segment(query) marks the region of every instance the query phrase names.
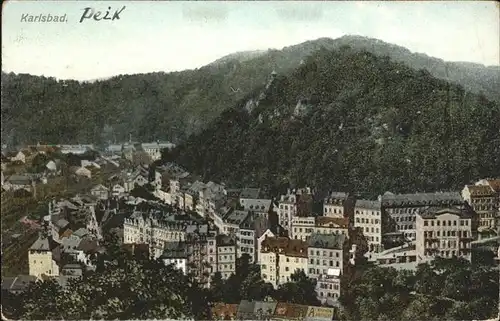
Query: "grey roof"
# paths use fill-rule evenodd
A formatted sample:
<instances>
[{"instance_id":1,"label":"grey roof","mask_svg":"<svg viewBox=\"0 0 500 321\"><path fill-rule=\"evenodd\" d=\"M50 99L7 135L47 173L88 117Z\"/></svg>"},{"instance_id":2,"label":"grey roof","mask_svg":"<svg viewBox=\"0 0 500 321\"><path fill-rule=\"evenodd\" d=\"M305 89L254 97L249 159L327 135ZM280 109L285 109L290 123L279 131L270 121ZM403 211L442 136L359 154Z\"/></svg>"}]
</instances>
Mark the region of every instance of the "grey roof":
<instances>
[{"instance_id":1,"label":"grey roof","mask_svg":"<svg viewBox=\"0 0 500 321\"><path fill-rule=\"evenodd\" d=\"M232 210L234 211L231 211L225 215L223 220L228 223L233 224L240 225L246 219L249 214L247 211L236 210Z\"/></svg>"},{"instance_id":2,"label":"grey roof","mask_svg":"<svg viewBox=\"0 0 500 321\"><path fill-rule=\"evenodd\" d=\"M29 176L23 175L12 175L6 179L6 182L8 182L14 185L30 185L32 180L31 179Z\"/></svg>"},{"instance_id":3,"label":"grey roof","mask_svg":"<svg viewBox=\"0 0 500 321\"><path fill-rule=\"evenodd\" d=\"M106 151L111 152L121 152L122 148L122 145L120 144L110 144L106 149Z\"/></svg>"},{"instance_id":4,"label":"grey roof","mask_svg":"<svg viewBox=\"0 0 500 321\"><path fill-rule=\"evenodd\" d=\"M260 195L260 189L258 188L243 188L239 196L240 198L249 199L258 199Z\"/></svg>"},{"instance_id":5,"label":"grey roof","mask_svg":"<svg viewBox=\"0 0 500 321\"><path fill-rule=\"evenodd\" d=\"M452 214L457 215L462 219L468 219L473 217L473 213L471 211L464 208L452 207L442 208L444 207L429 207L420 211L417 215L418 215L425 219L430 219L435 218L440 215L447 214Z\"/></svg>"},{"instance_id":6,"label":"grey roof","mask_svg":"<svg viewBox=\"0 0 500 321\"><path fill-rule=\"evenodd\" d=\"M190 187L189 185L188 192L198 195L198 193L202 190L206 188L205 184L203 182L199 181L195 181Z\"/></svg>"},{"instance_id":7,"label":"grey roof","mask_svg":"<svg viewBox=\"0 0 500 321\"><path fill-rule=\"evenodd\" d=\"M110 189L105 186L101 184L97 184L99 185L95 185L92 189L92 191L97 190L104 190L108 191Z\"/></svg>"},{"instance_id":8,"label":"grey roof","mask_svg":"<svg viewBox=\"0 0 500 321\"><path fill-rule=\"evenodd\" d=\"M49 251L50 249L50 243L48 238L40 237L31 245L30 250L34 250Z\"/></svg>"},{"instance_id":9,"label":"grey roof","mask_svg":"<svg viewBox=\"0 0 500 321\"><path fill-rule=\"evenodd\" d=\"M256 229L256 222L257 216L252 213L248 213L248 214L245 218L239 225L239 226L241 229L254 230Z\"/></svg>"},{"instance_id":10,"label":"grey roof","mask_svg":"<svg viewBox=\"0 0 500 321\"><path fill-rule=\"evenodd\" d=\"M331 192L329 196L329 198L344 199L346 199L349 195L348 193L342 192Z\"/></svg>"},{"instance_id":11,"label":"grey roof","mask_svg":"<svg viewBox=\"0 0 500 321\"><path fill-rule=\"evenodd\" d=\"M13 291L22 291L28 287L31 282L34 282L38 279L34 276L28 275L17 275L19 276L11 277L2 277L2 285L1 283L2 290Z\"/></svg>"},{"instance_id":12,"label":"grey roof","mask_svg":"<svg viewBox=\"0 0 500 321\"><path fill-rule=\"evenodd\" d=\"M77 237L82 237L89 234L90 232L85 228L79 228L79 229L72 233L72 235L79 236Z\"/></svg>"},{"instance_id":13,"label":"grey roof","mask_svg":"<svg viewBox=\"0 0 500 321\"><path fill-rule=\"evenodd\" d=\"M61 268L64 269L82 269L82 266L80 264L76 263L70 263L65 265Z\"/></svg>"},{"instance_id":14,"label":"grey roof","mask_svg":"<svg viewBox=\"0 0 500 321\"><path fill-rule=\"evenodd\" d=\"M82 241L81 238L77 237L65 237L61 239L61 243L64 252L77 251L81 241Z\"/></svg>"},{"instance_id":15,"label":"grey roof","mask_svg":"<svg viewBox=\"0 0 500 321\"><path fill-rule=\"evenodd\" d=\"M344 234L326 234L312 233L308 241L308 246L314 248L335 249L340 250L338 249L343 249L343 245L347 238Z\"/></svg>"},{"instance_id":16,"label":"grey roof","mask_svg":"<svg viewBox=\"0 0 500 321\"><path fill-rule=\"evenodd\" d=\"M160 149L171 148L175 147L175 145L171 143L167 142L154 142L152 143L142 143L142 145L141 145L143 149L151 149L158 148Z\"/></svg>"},{"instance_id":17,"label":"grey roof","mask_svg":"<svg viewBox=\"0 0 500 321\"><path fill-rule=\"evenodd\" d=\"M55 221L55 225L60 228L63 228L69 225L69 222L65 219L59 219L56 223Z\"/></svg>"},{"instance_id":18,"label":"grey roof","mask_svg":"<svg viewBox=\"0 0 500 321\"><path fill-rule=\"evenodd\" d=\"M254 312L255 314L259 313L263 313L263 315L271 315L273 314L277 304L277 302L272 302L256 301L255 304L254 308Z\"/></svg>"},{"instance_id":19,"label":"grey roof","mask_svg":"<svg viewBox=\"0 0 500 321\"><path fill-rule=\"evenodd\" d=\"M381 202L377 200L378 201L360 199L358 200L356 200L355 207L358 208L376 210L380 210L381 208Z\"/></svg>"},{"instance_id":20,"label":"grey roof","mask_svg":"<svg viewBox=\"0 0 500 321\"><path fill-rule=\"evenodd\" d=\"M391 194L387 193L382 196L382 205L386 207L390 207L392 206L396 207L401 206L433 206L449 204L452 205L458 205L463 203L463 200L459 192L436 192L434 193L426 193L404 194Z\"/></svg>"},{"instance_id":21,"label":"grey roof","mask_svg":"<svg viewBox=\"0 0 500 321\"><path fill-rule=\"evenodd\" d=\"M85 253L93 253L98 251L99 247L97 240L87 236L82 239L77 248L78 250L82 250Z\"/></svg>"},{"instance_id":22,"label":"grey roof","mask_svg":"<svg viewBox=\"0 0 500 321\"><path fill-rule=\"evenodd\" d=\"M242 300L239 305L238 308L237 314L237 318L244 317L249 317L253 316L254 309L255 305L255 301Z\"/></svg>"}]
</instances>

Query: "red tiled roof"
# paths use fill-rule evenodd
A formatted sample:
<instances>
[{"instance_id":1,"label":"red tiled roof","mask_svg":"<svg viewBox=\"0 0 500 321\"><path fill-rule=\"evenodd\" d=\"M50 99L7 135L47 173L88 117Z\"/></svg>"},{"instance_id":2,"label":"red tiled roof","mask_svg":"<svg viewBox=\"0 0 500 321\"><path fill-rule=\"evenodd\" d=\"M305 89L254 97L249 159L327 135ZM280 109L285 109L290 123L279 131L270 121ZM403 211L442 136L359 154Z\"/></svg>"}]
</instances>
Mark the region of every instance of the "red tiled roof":
<instances>
[{"instance_id":1,"label":"red tiled roof","mask_svg":"<svg viewBox=\"0 0 500 321\"><path fill-rule=\"evenodd\" d=\"M493 180L488 180L488 182L491 187L495 192L500 193L500 179L491 179Z\"/></svg>"},{"instance_id":2,"label":"red tiled roof","mask_svg":"<svg viewBox=\"0 0 500 321\"><path fill-rule=\"evenodd\" d=\"M224 318L225 316L229 316L234 318L236 316L238 308L238 304L227 304L219 302L215 303L213 307L211 308L211 312L214 317L220 317Z\"/></svg>"},{"instance_id":3,"label":"red tiled roof","mask_svg":"<svg viewBox=\"0 0 500 321\"><path fill-rule=\"evenodd\" d=\"M276 307L274 315L275 317L290 318L299 318L301 319L305 317L307 313L309 307L304 305L293 304L289 303L279 302Z\"/></svg>"},{"instance_id":4,"label":"red tiled roof","mask_svg":"<svg viewBox=\"0 0 500 321\"><path fill-rule=\"evenodd\" d=\"M307 257L307 243L301 240L296 240L285 237L268 237L263 240L261 248L263 253L270 252L280 253L284 254L288 256Z\"/></svg>"},{"instance_id":5,"label":"red tiled roof","mask_svg":"<svg viewBox=\"0 0 500 321\"><path fill-rule=\"evenodd\" d=\"M467 185L468 188L471 196L495 196L494 191L492 187L485 185Z\"/></svg>"}]
</instances>

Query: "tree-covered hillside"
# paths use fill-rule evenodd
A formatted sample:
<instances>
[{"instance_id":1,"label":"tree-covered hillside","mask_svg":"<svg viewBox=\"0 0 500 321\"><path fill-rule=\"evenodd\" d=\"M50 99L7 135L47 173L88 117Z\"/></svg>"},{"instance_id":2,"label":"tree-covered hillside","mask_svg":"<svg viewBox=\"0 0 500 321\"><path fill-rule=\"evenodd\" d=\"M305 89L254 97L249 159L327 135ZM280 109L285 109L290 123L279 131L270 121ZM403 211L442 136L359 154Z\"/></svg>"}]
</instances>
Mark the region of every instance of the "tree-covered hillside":
<instances>
[{"instance_id":1,"label":"tree-covered hillside","mask_svg":"<svg viewBox=\"0 0 500 321\"><path fill-rule=\"evenodd\" d=\"M52 78L2 73L2 91L1 124L2 142L14 144L42 142L53 143L94 143L127 140L130 133L136 140L149 141L159 139L181 142L190 134L199 131L224 111L265 83L271 71L275 70L281 75L287 75L298 67L307 57L322 48L333 50L347 44L355 50L367 50L377 55L387 55L396 61L402 62L416 69L424 68L436 77L454 81L475 92L483 91L486 97L500 101L500 68L488 67L463 63L448 63L438 59L412 53L405 48L389 44L373 39L351 36L346 36L335 40L324 38L276 50L236 53L222 58L213 63L199 69L170 73L155 73L117 76L109 79L83 83L72 81L58 81Z\"/></svg>"},{"instance_id":2,"label":"tree-covered hillside","mask_svg":"<svg viewBox=\"0 0 500 321\"><path fill-rule=\"evenodd\" d=\"M373 196L388 190L409 192L458 188L463 184L479 177L500 175L500 134L499 127L500 113L499 104L488 100L482 95L471 94L461 87L433 77L426 71L417 71L384 57L378 57L368 52L358 52L345 47L336 51L322 50L312 56L290 76L278 76L267 90L262 87L262 94L257 90L231 109L226 111L208 128L165 156L165 160L173 160L208 179L220 180L229 184L277 186L289 182L295 185L311 184L323 189L355 190Z\"/></svg>"}]
</instances>

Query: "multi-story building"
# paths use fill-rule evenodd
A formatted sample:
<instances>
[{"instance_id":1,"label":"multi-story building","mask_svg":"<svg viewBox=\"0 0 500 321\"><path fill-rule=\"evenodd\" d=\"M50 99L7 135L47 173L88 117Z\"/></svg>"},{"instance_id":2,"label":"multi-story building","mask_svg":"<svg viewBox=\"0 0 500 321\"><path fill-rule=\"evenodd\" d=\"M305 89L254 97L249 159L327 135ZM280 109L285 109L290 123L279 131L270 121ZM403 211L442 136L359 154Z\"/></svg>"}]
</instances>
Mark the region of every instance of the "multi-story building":
<instances>
[{"instance_id":1,"label":"multi-story building","mask_svg":"<svg viewBox=\"0 0 500 321\"><path fill-rule=\"evenodd\" d=\"M345 217L345 207L347 204L349 194L342 192L332 192L329 196L324 199L323 210L323 215L329 217Z\"/></svg>"},{"instance_id":2,"label":"multi-story building","mask_svg":"<svg viewBox=\"0 0 500 321\"><path fill-rule=\"evenodd\" d=\"M496 226L497 234L500 235L500 178L496 178L498 179L483 179L476 182L476 185L487 185L489 186L495 191L496 195Z\"/></svg>"},{"instance_id":3,"label":"multi-story building","mask_svg":"<svg viewBox=\"0 0 500 321\"><path fill-rule=\"evenodd\" d=\"M197 209L196 207L199 201L200 192L204 189L205 189L205 184L200 181L196 181L190 185L187 185L182 188L181 191L184 190L184 198L183 202L184 206L183 209L185 210L196 211Z\"/></svg>"},{"instance_id":4,"label":"multi-story building","mask_svg":"<svg viewBox=\"0 0 500 321\"><path fill-rule=\"evenodd\" d=\"M239 232L240 226L245 220L249 216L249 212L247 211L236 210L231 208L222 208L216 215L214 222L215 226L219 229L220 233L229 235L230 234L236 236Z\"/></svg>"},{"instance_id":5,"label":"multi-story building","mask_svg":"<svg viewBox=\"0 0 500 321\"><path fill-rule=\"evenodd\" d=\"M235 238L230 236L224 235L219 235L216 237L217 263L217 272L220 272L223 279L229 278L231 274L235 274L236 270L237 247Z\"/></svg>"},{"instance_id":6,"label":"multi-story building","mask_svg":"<svg viewBox=\"0 0 500 321\"><path fill-rule=\"evenodd\" d=\"M130 217L124 220L123 228L124 238L124 244L140 243L153 245L158 244L164 244L165 242L180 241L184 241L186 236L186 226L185 222L181 222L162 220L149 213L134 212Z\"/></svg>"},{"instance_id":7,"label":"multi-story building","mask_svg":"<svg viewBox=\"0 0 500 321\"><path fill-rule=\"evenodd\" d=\"M281 226L289 231L291 230L292 218L297 215L300 195L312 195L311 188L303 188L305 189L292 190L288 190L286 195L281 195L281 196L278 202L278 221Z\"/></svg>"},{"instance_id":8,"label":"multi-story building","mask_svg":"<svg viewBox=\"0 0 500 321\"><path fill-rule=\"evenodd\" d=\"M272 201L270 198L262 197L262 193L260 189L256 188L245 188L240 191L239 197L239 203L242 208L248 211L252 211L260 215L264 215L268 213L272 206Z\"/></svg>"},{"instance_id":9,"label":"multi-story building","mask_svg":"<svg viewBox=\"0 0 500 321\"><path fill-rule=\"evenodd\" d=\"M297 216L292 218L292 227L290 237L294 239L299 239L305 241L307 241L312 233L329 234L343 234L348 236L349 226L349 219L342 217L328 217L324 216L312 217L301 217Z\"/></svg>"},{"instance_id":10,"label":"multi-story building","mask_svg":"<svg viewBox=\"0 0 500 321\"><path fill-rule=\"evenodd\" d=\"M411 240L415 240L416 236L416 214L420 209L428 207L445 207L462 205L464 202L459 192L414 193L416 194L394 194L387 192L379 197L382 209L382 216L385 218L383 222L383 233L398 232L404 233L404 238Z\"/></svg>"},{"instance_id":11,"label":"multi-story building","mask_svg":"<svg viewBox=\"0 0 500 321\"><path fill-rule=\"evenodd\" d=\"M188 255L188 251L186 243L181 241L182 242L166 242L163 254L159 257L164 263L166 265L173 265L177 269L181 270L185 274L187 274Z\"/></svg>"},{"instance_id":12,"label":"multi-story building","mask_svg":"<svg viewBox=\"0 0 500 321\"><path fill-rule=\"evenodd\" d=\"M154 161L161 159L161 151L164 149L170 149L174 147L175 145L171 143L166 143L154 142L152 143L142 143L141 146L144 151L148 154L150 158Z\"/></svg>"},{"instance_id":13,"label":"multi-story building","mask_svg":"<svg viewBox=\"0 0 500 321\"><path fill-rule=\"evenodd\" d=\"M263 280L270 283L276 288L281 284L285 283L290 281L290 276L298 270L305 270L307 265L307 244L300 240L294 240L287 237L266 237L262 242L261 247L261 251L259 254L259 264L261 268L261 276Z\"/></svg>"},{"instance_id":14,"label":"multi-story building","mask_svg":"<svg viewBox=\"0 0 500 321\"><path fill-rule=\"evenodd\" d=\"M382 216L381 203L380 201L362 200L356 200L354 214L354 226L362 229L363 233L367 240L369 248L369 252L380 252L382 249Z\"/></svg>"},{"instance_id":15,"label":"multi-story building","mask_svg":"<svg viewBox=\"0 0 500 321\"><path fill-rule=\"evenodd\" d=\"M267 219L262 217L256 217L258 216L251 211L242 222L239 227L237 235L238 253L238 258L244 254L248 254L250 258L250 263L254 263L256 259L256 248L257 242L256 233L258 220Z\"/></svg>"},{"instance_id":16,"label":"multi-story building","mask_svg":"<svg viewBox=\"0 0 500 321\"><path fill-rule=\"evenodd\" d=\"M342 234L349 238L349 219L346 217L342 218L334 217L329 217L320 216L316 217L315 226L313 230L314 233L325 234Z\"/></svg>"},{"instance_id":17,"label":"multi-story building","mask_svg":"<svg viewBox=\"0 0 500 321\"><path fill-rule=\"evenodd\" d=\"M473 212L467 207L457 207L441 208L431 207L421 210L416 217L416 247L417 263L429 261L438 256L446 258L457 257L461 257L471 261L472 223Z\"/></svg>"},{"instance_id":18,"label":"multi-story building","mask_svg":"<svg viewBox=\"0 0 500 321\"><path fill-rule=\"evenodd\" d=\"M219 204L223 204L226 197L226 191L224 186L211 181L206 184L204 189L199 192L199 198L196 210L200 215L204 217L208 215L212 219L216 211Z\"/></svg>"},{"instance_id":19,"label":"multi-story building","mask_svg":"<svg viewBox=\"0 0 500 321\"><path fill-rule=\"evenodd\" d=\"M58 246L50 237L45 236L42 234L33 244L30 248L28 252L29 275L34 276L41 280L42 275L51 276L59 276L59 267L54 258L52 250Z\"/></svg>"},{"instance_id":20,"label":"multi-story building","mask_svg":"<svg viewBox=\"0 0 500 321\"><path fill-rule=\"evenodd\" d=\"M316 225L316 217L305 217L293 216L292 220L290 232L290 238L295 239L306 241L313 232Z\"/></svg>"},{"instance_id":21,"label":"multi-story building","mask_svg":"<svg viewBox=\"0 0 500 321\"><path fill-rule=\"evenodd\" d=\"M338 269L342 273L348 258L346 248L348 246L347 237L342 234L323 234L313 233L308 240L308 256L307 273L309 277L317 279L322 275L328 275L328 269Z\"/></svg>"},{"instance_id":22,"label":"multi-story building","mask_svg":"<svg viewBox=\"0 0 500 321\"><path fill-rule=\"evenodd\" d=\"M307 243L301 240L297 240L289 239L288 244L284 251L278 253L278 262L279 284L283 284L292 281L291 276L296 272L301 270L306 272L307 264Z\"/></svg>"},{"instance_id":23,"label":"multi-story building","mask_svg":"<svg viewBox=\"0 0 500 321\"><path fill-rule=\"evenodd\" d=\"M462 191L462 197L474 210L477 214L476 222L472 222L477 224L477 230L480 237L489 235L496 234L496 217L498 209L497 208L497 194L493 188L489 185L466 185Z\"/></svg>"},{"instance_id":24,"label":"multi-story building","mask_svg":"<svg viewBox=\"0 0 500 321\"><path fill-rule=\"evenodd\" d=\"M320 275L317 280L316 291L318 300L323 304L334 305L337 301L340 296L340 287L341 283L340 278L340 270L333 268L328 269L326 274Z\"/></svg>"},{"instance_id":25,"label":"multi-story building","mask_svg":"<svg viewBox=\"0 0 500 321\"><path fill-rule=\"evenodd\" d=\"M215 231L209 229L209 225L205 224L203 225L190 225L186 227L186 236L185 241L188 252L187 262L188 266L188 270L199 282L205 286L209 286L211 267L208 254L209 246L209 242L214 240L216 236Z\"/></svg>"}]
</instances>

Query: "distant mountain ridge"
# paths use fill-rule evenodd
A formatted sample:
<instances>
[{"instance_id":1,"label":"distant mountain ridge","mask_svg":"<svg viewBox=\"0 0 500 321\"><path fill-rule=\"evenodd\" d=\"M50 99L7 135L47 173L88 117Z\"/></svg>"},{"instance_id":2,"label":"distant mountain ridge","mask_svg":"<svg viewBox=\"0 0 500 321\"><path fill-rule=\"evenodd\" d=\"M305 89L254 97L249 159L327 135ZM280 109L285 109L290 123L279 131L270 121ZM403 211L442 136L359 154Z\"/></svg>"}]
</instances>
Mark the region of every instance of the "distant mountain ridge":
<instances>
[{"instance_id":1,"label":"distant mountain ridge","mask_svg":"<svg viewBox=\"0 0 500 321\"><path fill-rule=\"evenodd\" d=\"M280 75L287 75L294 71L312 54L320 50L337 50L349 45L354 51L367 50L378 56L387 56L394 61L404 63L414 69L425 69L434 76L459 84L469 91L475 93L483 92L487 98L500 101L500 69L496 67L481 67L474 64L450 63L421 54L414 54L405 48L373 39L356 36L345 36L337 39L321 38L278 50L272 49L262 51L240 52L223 57L199 69L167 73L160 72L134 75L122 75L103 80L96 80L91 82L59 81L52 78L2 73L2 105L1 109L2 143L35 143L39 141L56 143L101 142L128 140L129 134L140 141L167 140L176 143L184 141L189 135L200 131L225 110L232 107L255 90L266 83L270 74L274 70Z\"/></svg>"},{"instance_id":2,"label":"distant mountain ridge","mask_svg":"<svg viewBox=\"0 0 500 321\"><path fill-rule=\"evenodd\" d=\"M414 70L406 65L368 52L346 47L336 50L319 49L290 74L270 77L268 83L257 88L232 108L226 110L209 126L199 134L193 136L170 153L165 153L163 161L176 163L208 180L219 180L231 186L261 186L271 190L287 187L314 186L323 191L338 190L360 193L364 197L373 198L387 191L414 192L457 190L478 177L500 177L500 132L497 127L500 116L500 104L447 81L434 77L426 70Z\"/></svg>"}]
</instances>

